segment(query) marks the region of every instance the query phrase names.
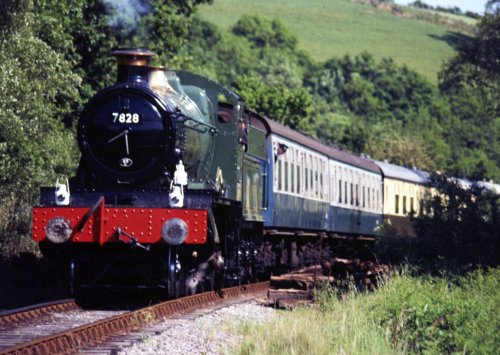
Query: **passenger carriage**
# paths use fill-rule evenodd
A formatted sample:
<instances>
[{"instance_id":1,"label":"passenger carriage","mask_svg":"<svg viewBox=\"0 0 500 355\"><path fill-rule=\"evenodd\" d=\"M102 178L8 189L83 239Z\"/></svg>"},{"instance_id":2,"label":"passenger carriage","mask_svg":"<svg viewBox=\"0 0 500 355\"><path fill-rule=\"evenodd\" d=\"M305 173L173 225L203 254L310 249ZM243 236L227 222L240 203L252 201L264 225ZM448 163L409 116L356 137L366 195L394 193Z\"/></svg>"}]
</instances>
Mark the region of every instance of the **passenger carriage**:
<instances>
[{"instance_id":1,"label":"passenger carriage","mask_svg":"<svg viewBox=\"0 0 500 355\"><path fill-rule=\"evenodd\" d=\"M394 226L399 233L403 235L414 236L415 233L411 224L411 216L424 213L424 200L430 197L431 191L427 186L429 174L423 171L416 169L412 169L400 166L387 162L375 161L383 173L384 185L384 192L383 211L384 221Z\"/></svg>"}]
</instances>

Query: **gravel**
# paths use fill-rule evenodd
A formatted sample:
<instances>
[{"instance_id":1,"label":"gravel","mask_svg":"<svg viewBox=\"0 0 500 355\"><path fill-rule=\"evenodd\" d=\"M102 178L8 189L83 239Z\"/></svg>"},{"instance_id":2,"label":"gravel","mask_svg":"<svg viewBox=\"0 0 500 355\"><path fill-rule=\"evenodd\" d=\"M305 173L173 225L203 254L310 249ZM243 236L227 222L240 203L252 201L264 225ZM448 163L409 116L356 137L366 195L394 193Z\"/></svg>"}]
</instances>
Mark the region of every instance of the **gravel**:
<instances>
[{"instance_id":1,"label":"gravel","mask_svg":"<svg viewBox=\"0 0 500 355\"><path fill-rule=\"evenodd\" d=\"M158 335L148 337L128 348L123 349L119 355L158 354L227 354L236 349L241 344L243 337L239 335L238 328L242 325L250 324L254 325L261 324L272 319L277 314L275 310L264 306L255 301L237 304L219 309L209 313L189 319L184 319Z\"/></svg>"}]
</instances>

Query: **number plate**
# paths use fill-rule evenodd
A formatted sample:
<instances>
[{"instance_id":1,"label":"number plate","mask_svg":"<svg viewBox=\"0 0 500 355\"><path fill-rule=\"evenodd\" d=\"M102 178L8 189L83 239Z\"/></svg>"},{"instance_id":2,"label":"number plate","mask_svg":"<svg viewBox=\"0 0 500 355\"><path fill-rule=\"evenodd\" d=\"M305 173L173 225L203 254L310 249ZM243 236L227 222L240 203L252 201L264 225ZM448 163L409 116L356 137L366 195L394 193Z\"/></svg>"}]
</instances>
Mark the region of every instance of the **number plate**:
<instances>
[{"instance_id":1,"label":"number plate","mask_svg":"<svg viewBox=\"0 0 500 355\"><path fill-rule=\"evenodd\" d=\"M141 115L137 113L131 113L133 112L127 113L122 113L114 112L110 115L112 115L112 122L114 123L127 124L137 124L141 123Z\"/></svg>"}]
</instances>

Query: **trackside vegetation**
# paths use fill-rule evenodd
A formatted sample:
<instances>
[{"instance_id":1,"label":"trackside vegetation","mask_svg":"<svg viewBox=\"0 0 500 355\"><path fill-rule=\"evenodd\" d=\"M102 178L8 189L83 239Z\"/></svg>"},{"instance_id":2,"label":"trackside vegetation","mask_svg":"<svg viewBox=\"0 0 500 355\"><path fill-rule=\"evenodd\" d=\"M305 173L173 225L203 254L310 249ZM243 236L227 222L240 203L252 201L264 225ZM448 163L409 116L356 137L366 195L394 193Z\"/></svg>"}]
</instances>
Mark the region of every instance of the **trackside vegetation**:
<instances>
[{"instance_id":1,"label":"trackside vegetation","mask_svg":"<svg viewBox=\"0 0 500 355\"><path fill-rule=\"evenodd\" d=\"M357 354L440 353L494 354L498 351L500 318L498 311L500 300L498 289L500 285L500 269L490 269L483 271L479 270L461 277L415 277L408 269L383 282L381 287L374 293L360 293L354 289L342 294L329 288L319 291L317 308L299 308L282 314L276 319L262 326L240 328L246 339L237 353L244 354Z\"/></svg>"}]
</instances>

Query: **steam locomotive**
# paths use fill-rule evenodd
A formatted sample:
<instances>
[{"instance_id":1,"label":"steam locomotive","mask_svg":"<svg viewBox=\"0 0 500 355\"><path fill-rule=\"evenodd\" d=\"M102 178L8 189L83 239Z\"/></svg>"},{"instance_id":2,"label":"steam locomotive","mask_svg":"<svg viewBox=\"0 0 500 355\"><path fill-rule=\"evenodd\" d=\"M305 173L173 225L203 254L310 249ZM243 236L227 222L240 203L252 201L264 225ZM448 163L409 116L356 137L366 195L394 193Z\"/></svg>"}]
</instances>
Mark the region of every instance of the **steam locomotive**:
<instances>
[{"instance_id":1,"label":"steam locomotive","mask_svg":"<svg viewBox=\"0 0 500 355\"><path fill-rule=\"evenodd\" d=\"M373 239L376 229L388 219L404 233L412 234L408 214L412 211L419 213L423 201L432 192L425 186L428 176L425 172L376 161L327 145L246 109L242 99L226 88L206 78L184 71L172 71L149 65L153 53L145 49L124 49L113 52L118 62L117 83L100 92L87 103L80 115L77 134L81 158L76 174L69 182L41 189L40 205L33 208L33 237L46 257L61 261L61 272L68 272L71 292L93 287L161 288L171 298L229 284L244 283L284 268L315 263L342 252L342 239L349 238L362 243Z\"/></svg>"},{"instance_id":2,"label":"steam locomotive","mask_svg":"<svg viewBox=\"0 0 500 355\"><path fill-rule=\"evenodd\" d=\"M262 200L262 188L266 181L261 167L267 164L264 133L260 135L260 146L251 149L260 156L249 155L247 120L244 116L244 104L240 97L213 81L190 73L148 66L153 53L145 49L123 49L112 52L118 63L116 84L101 91L87 103L80 115L77 136L82 156L76 175L66 184L57 184L56 188L41 188L40 205L33 208L33 237L46 257L62 260L69 265L72 292L85 287L124 286L165 288L171 298L196 290L207 283L211 288L225 280L240 282L250 274L245 269L253 265L257 250L251 239L262 230L262 217L259 210L248 208L255 198Z\"/></svg>"}]
</instances>

